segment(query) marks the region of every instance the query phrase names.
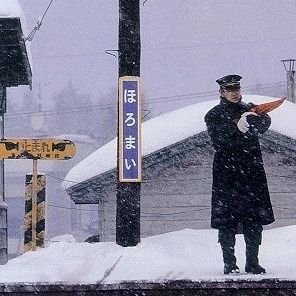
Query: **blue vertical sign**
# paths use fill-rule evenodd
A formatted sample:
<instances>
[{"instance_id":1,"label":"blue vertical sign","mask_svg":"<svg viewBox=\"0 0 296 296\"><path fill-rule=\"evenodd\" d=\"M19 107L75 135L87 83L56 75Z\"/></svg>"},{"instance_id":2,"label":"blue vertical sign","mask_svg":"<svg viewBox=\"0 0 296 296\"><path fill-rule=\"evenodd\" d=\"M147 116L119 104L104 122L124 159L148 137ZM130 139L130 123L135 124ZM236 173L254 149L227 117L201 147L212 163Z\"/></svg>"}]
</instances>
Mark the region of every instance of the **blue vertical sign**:
<instances>
[{"instance_id":1,"label":"blue vertical sign","mask_svg":"<svg viewBox=\"0 0 296 296\"><path fill-rule=\"evenodd\" d=\"M133 76L119 77L119 182L141 182L141 133L140 100L139 86L140 84L140 78Z\"/></svg>"}]
</instances>

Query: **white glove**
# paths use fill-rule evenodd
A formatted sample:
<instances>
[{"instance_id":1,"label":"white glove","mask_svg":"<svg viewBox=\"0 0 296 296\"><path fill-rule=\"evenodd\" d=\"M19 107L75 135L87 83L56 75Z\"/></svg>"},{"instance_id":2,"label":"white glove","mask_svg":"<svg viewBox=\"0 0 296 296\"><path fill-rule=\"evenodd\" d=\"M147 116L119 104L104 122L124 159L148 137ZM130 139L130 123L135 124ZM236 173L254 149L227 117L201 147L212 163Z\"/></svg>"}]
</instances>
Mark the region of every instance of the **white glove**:
<instances>
[{"instance_id":1,"label":"white glove","mask_svg":"<svg viewBox=\"0 0 296 296\"><path fill-rule=\"evenodd\" d=\"M247 116L249 115L253 115L257 116L258 115L254 112L246 112L242 114L241 117L237 123L238 130L239 129L242 133L246 133L248 131L250 126L248 122L247 121Z\"/></svg>"}]
</instances>

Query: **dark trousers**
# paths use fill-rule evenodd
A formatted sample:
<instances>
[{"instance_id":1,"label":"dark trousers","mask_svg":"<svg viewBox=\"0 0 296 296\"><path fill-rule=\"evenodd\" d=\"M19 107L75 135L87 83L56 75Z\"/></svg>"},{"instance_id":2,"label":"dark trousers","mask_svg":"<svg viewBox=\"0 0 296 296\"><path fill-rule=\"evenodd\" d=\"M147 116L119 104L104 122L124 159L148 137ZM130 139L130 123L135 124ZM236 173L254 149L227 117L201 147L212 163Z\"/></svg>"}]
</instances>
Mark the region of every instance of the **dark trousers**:
<instances>
[{"instance_id":1,"label":"dark trousers","mask_svg":"<svg viewBox=\"0 0 296 296\"><path fill-rule=\"evenodd\" d=\"M253 222L248 223L242 223L242 230L244 238L246 245L246 265L254 265L258 264L258 258L259 246L262 240L262 231L263 229L261 224ZM234 225L231 225L219 228L218 236L218 240L221 245L223 256L224 263L230 265L236 265L236 259L234 253L235 240L235 236L238 232L237 233L238 228L238 224Z\"/></svg>"}]
</instances>

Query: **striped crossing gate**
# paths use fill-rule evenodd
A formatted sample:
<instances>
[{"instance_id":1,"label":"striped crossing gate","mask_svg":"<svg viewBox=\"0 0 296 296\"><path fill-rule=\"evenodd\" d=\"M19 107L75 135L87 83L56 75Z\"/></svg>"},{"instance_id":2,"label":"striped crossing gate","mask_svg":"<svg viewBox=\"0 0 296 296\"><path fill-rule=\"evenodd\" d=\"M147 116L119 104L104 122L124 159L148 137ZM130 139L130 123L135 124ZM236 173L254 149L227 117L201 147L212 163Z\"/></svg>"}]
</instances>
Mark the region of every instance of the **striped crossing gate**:
<instances>
[{"instance_id":1,"label":"striped crossing gate","mask_svg":"<svg viewBox=\"0 0 296 296\"><path fill-rule=\"evenodd\" d=\"M33 229L36 229L36 246L44 247L45 233L45 225L46 203L46 176L38 173L37 178L37 187L36 189L37 193L36 220L36 227ZM32 222L32 211L34 207L32 207L32 174L26 174L25 193L25 207L24 230L24 253L32 249L32 231L33 227Z\"/></svg>"}]
</instances>

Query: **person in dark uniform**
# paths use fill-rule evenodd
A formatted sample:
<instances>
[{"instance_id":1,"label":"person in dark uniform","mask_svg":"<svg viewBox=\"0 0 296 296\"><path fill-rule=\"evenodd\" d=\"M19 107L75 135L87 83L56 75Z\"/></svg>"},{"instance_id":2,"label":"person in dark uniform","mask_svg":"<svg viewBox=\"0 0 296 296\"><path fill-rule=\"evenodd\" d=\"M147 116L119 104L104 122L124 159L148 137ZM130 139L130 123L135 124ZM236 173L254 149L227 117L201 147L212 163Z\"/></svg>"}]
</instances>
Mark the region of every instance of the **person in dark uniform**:
<instances>
[{"instance_id":1,"label":"person in dark uniform","mask_svg":"<svg viewBox=\"0 0 296 296\"><path fill-rule=\"evenodd\" d=\"M271 120L268 114L259 115L249 110L256 105L250 103L246 104L242 100L240 89L240 81L242 77L238 75L228 75L216 80L220 87L220 103L211 109L205 116L205 120L208 133L211 139L214 150L212 196L211 227L218 229L218 240L222 249L224 265L224 274L239 273L239 268L236 263L235 250L235 236L241 228L246 245L246 258L245 271L254 274L261 274L266 272L264 268L259 265L258 254L262 236L263 226L274 222L274 216L270 199L258 136L266 132L271 124Z\"/></svg>"}]
</instances>

